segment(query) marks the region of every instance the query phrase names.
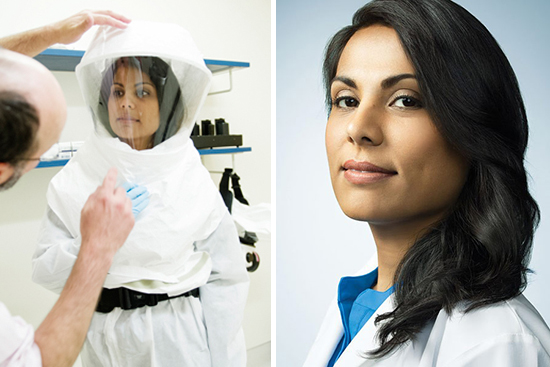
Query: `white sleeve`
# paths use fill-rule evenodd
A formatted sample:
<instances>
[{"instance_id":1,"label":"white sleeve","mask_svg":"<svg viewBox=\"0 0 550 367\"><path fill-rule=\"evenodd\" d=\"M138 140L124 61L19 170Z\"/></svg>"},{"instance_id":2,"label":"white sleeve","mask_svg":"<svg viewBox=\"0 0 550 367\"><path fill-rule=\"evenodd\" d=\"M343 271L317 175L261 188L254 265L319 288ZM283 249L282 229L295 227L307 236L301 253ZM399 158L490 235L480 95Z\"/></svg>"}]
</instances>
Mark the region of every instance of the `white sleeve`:
<instances>
[{"instance_id":1,"label":"white sleeve","mask_svg":"<svg viewBox=\"0 0 550 367\"><path fill-rule=\"evenodd\" d=\"M12 317L6 307L0 302L0 367L37 367L42 366L41 356L39 348L34 342L34 332L33 328L19 317Z\"/></svg>"},{"instance_id":2,"label":"white sleeve","mask_svg":"<svg viewBox=\"0 0 550 367\"><path fill-rule=\"evenodd\" d=\"M39 231L38 244L32 260L32 278L34 282L42 286L59 294L62 290L71 272L79 252L81 241L80 237L74 239L63 223L48 205L47 210Z\"/></svg>"},{"instance_id":3,"label":"white sleeve","mask_svg":"<svg viewBox=\"0 0 550 367\"><path fill-rule=\"evenodd\" d=\"M446 367L485 367L489 366L510 367L545 367L550 366L550 356L535 336L528 334L507 334L485 342L474 347L463 353L448 364L445 364Z\"/></svg>"},{"instance_id":4,"label":"white sleeve","mask_svg":"<svg viewBox=\"0 0 550 367\"><path fill-rule=\"evenodd\" d=\"M217 228L206 240L196 242L195 246L198 251L208 251L212 261L212 272L206 285L200 287L200 297L207 331L208 343L211 355L212 367L244 367L246 363L246 348L242 328L242 324L248 291L249 281L244 257L235 225L228 211Z\"/></svg>"}]
</instances>

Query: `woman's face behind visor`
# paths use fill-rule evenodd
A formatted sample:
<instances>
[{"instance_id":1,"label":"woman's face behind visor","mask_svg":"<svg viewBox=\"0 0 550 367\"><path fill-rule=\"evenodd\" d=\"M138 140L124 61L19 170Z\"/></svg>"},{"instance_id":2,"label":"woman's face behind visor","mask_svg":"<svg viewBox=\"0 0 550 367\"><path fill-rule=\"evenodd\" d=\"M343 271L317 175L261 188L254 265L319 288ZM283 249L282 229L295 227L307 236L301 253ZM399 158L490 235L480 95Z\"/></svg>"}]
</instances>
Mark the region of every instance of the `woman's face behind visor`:
<instances>
[{"instance_id":1,"label":"woman's face behind visor","mask_svg":"<svg viewBox=\"0 0 550 367\"><path fill-rule=\"evenodd\" d=\"M147 149L153 147L153 138L155 133L159 127L159 106L157 94L157 90L151 79L147 74L136 68L127 64L123 58L117 61L117 70L110 91L108 102L108 109L110 126L119 139L137 150Z\"/></svg>"}]
</instances>

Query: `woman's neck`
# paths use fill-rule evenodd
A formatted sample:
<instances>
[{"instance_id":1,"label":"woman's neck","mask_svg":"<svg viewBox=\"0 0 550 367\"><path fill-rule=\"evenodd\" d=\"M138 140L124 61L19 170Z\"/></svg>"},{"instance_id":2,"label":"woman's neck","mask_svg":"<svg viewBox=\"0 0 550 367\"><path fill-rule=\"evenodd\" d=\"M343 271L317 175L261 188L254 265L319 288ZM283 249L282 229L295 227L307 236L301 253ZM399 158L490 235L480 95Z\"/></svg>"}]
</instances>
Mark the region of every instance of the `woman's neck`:
<instances>
[{"instance_id":1,"label":"woman's neck","mask_svg":"<svg viewBox=\"0 0 550 367\"><path fill-rule=\"evenodd\" d=\"M152 148L152 143L153 141L151 137L148 137L144 138L135 138L130 139L120 138L119 139L125 143L126 143L131 147L136 150L143 150Z\"/></svg>"},{"instance_id":2,"label":"woman's neck","mask_svg":"<svg viewBox=\"0 0 550 367\"><path fill-rule=\"evenodd\" d=\"M438 217L421 220L416 220L403 222L396 224L377 224L369 223L377 247L378 265L378 279L376 285L372 288L377 291L385 291L391 287L394 283L395 273L404 256L417 239L421 236L435 223L441 218Z\"/></svg>"}]
</instances>

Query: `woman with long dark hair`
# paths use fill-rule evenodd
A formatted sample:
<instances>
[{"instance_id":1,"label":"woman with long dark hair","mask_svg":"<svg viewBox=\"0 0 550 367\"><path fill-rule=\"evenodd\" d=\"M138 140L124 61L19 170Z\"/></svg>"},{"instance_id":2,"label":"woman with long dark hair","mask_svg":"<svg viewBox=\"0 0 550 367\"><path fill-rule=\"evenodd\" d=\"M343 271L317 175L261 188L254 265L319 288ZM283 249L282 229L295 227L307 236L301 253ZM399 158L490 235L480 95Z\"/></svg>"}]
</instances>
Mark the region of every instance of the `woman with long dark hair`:
<instances>
[{"instance_id":1,"label":"woman with long dark hair","mask_svg":"<svg viewBox=\"0 0 550 367\"><path fill-rule=\"evenodd\" d=\"M466 10L449 0L374 0L355 12L352 24L338 31L327 46L323 70L329 116L326 131L326 144L332 184L340 207L350 218L368 222L377 246L377 263L358 276L341 278L337 303L330 309L305 366L550 366L550 331L542 318L523 295L535 228L539 219L539 208L529 192L524 162L528 136L526 113L515 75L506 57L488 30Z\"/></svg>"}]
</instances>

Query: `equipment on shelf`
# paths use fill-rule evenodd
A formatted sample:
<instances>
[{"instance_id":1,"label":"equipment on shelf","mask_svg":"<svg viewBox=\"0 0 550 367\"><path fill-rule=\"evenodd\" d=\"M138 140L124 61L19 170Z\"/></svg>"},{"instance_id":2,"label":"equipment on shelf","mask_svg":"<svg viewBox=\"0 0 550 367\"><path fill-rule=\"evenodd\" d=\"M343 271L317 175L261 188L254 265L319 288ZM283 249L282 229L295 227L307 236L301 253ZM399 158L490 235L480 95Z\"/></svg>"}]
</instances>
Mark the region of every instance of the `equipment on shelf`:
<instances>
[{"instance_id":1,"label":"equipment on shelf","mask_svg":"<svg viewBox=\"0 0 550 367\"><path fill-rule=\"evenodd\" d=\"M244 197L239 183L240 177L230 168L225 168L224 172L221 179L219 189L220 189L220 193L230 213L234 198L242 204L249 205L248 201ZM255 248L257 247L255 245L258 241L258 236L253 232L247 231L237 223L236 224L241 244ZM247 269L248 272L253 272L257 270L260 264L260 258L257 252L251 250L246 253L245 258L248 264ZM233 193L229 189L229 179L231 178Z\"/></svg>"},{"instance_id":2,"label":"equipment on shelf","mask_svg":"<svg viewBox=\"0 0 550 367\"><path fill-rule=\"evenodd\" d=\"M211 120L206 119L201 121L200 130L198 124L195 125L192 131L191 138L196 148L201 149L218 147L235 146L237 147L242 146L242 135L229 135L229 125L223 118L219 118L215 120L215 124L212 124Z\"/></svg>"},{"instance_id":3,"label":"equipment on shelf","mask_svg":"<svg viewBox=\"0 0 550 367\"><path fill-rule=\"evenodd\" d=\"M216 135L229 135L229 124L222 118L217 118L219 119L215 119L215 127Z\"/></svg>"},{"instance_id":4,"label":"equipment on shelf","mask_svg":"<svg viewBox=\"0 0 550 367\"><path fill-rule=\"evenodd\" d=\"M62 142L51 145L53 146L41 156L40 159L41 162L45 162L57 160L66 160L71 158L83 144L83 141L76 141L72 142Z\"/></svg>"},{"instance_id":5,"label":"equipment on shelf","mask_svg":"<svg viewBox=\"0 0 550 367\"><path fill-rule=\"evenodd\" d=\"M232 204L233 198L233 194L229 189L229 179L232 172L232 168L226 168L222 176L220 183L219 190L224 202L230 213L231 213Z\"/></svg>"}]
</instances>

